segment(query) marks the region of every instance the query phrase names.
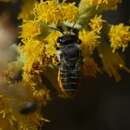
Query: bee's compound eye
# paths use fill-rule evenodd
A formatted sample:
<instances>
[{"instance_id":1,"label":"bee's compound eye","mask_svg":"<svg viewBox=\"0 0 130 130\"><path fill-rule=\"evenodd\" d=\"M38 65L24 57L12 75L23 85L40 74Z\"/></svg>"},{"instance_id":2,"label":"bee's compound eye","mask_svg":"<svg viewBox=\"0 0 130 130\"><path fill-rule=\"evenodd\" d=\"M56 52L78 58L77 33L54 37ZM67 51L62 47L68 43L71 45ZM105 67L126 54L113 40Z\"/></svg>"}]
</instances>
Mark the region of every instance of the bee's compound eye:
<instances>
[{"instance_id":1,"label":"bee's compound eye","mask_svg":"<svg viewBox=\"0 0 130 130\"><path fill-rule=\"evenodd\" d=\"M24 115L32 113L36 111L38 106L36 102L32 101L33 102L28 102L25 104L24 105L22 109L20 111L21 114L26 114Z\"/></svg>"},{"instance_id":2,"label":"bee's compound eye","mask_svg":"<svg viewBox=\"0 0 130 130\"><path fill-rule=\"evenodd\" d=\"M61 37L58 37L57 42L59 43L63 42L62 41Z\"/></svg>"}]
</instances>

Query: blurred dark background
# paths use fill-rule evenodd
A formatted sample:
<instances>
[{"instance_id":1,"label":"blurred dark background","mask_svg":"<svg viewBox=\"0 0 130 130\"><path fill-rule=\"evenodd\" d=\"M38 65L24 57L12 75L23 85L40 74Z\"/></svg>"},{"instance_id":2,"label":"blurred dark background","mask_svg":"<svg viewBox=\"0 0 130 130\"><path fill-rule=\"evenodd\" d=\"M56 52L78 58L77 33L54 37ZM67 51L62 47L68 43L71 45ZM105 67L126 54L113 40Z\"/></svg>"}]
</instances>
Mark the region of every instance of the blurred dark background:
<instances>
[{"instance_id":1,"label":"blurred dark background","mask_svg":"<svg viewBox=\"0 0 130 130\"><path fill-rule=\"evenodd\" d=\"M90 79L82 78L81 86L79 89L77 96L73 99L64 99L57 97L56 97L44 108L43 113L44 111L44 116L50 120L52 122L44 124L43 129L44 130L130 130L130 74L129 74L125 72L121 72L122 74L122 80L119 82L115 82L115 80L110 78L106 75L97 76L97 78L95 79ZM126 24L130 24L129 22L130 16L130 0L123 0L123 3L119 8L117 12L113 12L105 13L105 17L109 20L110 23L116 23L123 22ZM0 3L0 15L3 11L8 10L9 12L11 17L10 18L12 23L17 27L19 23L16 18L17 18L17 13L20 9L20 5L19 2L14 5L10 4ZM130 55L129 57L130 45L129 47L125 53L127 65L130 67Z\"/></svg>"}]
</instances>

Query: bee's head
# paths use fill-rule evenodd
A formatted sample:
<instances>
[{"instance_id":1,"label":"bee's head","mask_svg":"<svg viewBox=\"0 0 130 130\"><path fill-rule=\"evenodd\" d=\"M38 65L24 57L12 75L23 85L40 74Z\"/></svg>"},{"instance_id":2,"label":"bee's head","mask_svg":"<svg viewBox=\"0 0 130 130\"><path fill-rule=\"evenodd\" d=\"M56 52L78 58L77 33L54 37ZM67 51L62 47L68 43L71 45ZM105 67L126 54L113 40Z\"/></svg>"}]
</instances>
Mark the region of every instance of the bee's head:
<instances>
[{"instance_id":1,"label":"bee's head","mask_svg":"<svg viewBox=\"0 0 130 130\"><path fill-rule=\"evenodd\" d=\"M77 36L75 35L70 34L66 34L60 37L58 37L57 42L61 44L61 45L72 44L77 43L78 42L79 44L79 40Z\"/></svg>"}]
</instances>

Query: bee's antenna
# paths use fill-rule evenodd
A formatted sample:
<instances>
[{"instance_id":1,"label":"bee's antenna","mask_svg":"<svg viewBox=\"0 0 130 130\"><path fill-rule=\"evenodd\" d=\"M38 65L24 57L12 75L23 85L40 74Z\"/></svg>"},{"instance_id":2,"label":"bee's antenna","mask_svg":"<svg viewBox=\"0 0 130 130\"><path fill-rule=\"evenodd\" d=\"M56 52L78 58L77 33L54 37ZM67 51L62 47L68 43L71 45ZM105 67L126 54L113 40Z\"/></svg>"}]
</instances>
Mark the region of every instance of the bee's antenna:
<instances>
[{"instance_id":1,"label":"bee's antenna","mask_svg":"<svg viewBox=\"0 0 130 130\"><path fill-rule=\"evenodd\" d=\"M58 27L57 28L55 27L49 26L49 28L60 32L63 34L64 34L64 32L62 28Z\"/></svg>"},{"instance_id":2,"label":"bee's antenna","mask_svg":"<svg viewBox=\"0 0 130 130\"><path fill-rule=\"evenodd\" d=\"M64 25L68 28L70 28L68 29L72 32L70 33L76 33L74 32L78 33L76 32L82 27L78 24L76 23L78 22L68 23L70 22L65 22Z\"/></svg>"},{"instance_id":3,"label":"bee's antenna","mask_svg":"<svg viewBox=\"0 0 130 130\"><path fill-rule=\"evenodd\" d=\"M72 27L73 29L76 24L76 22L74 22Z\"/></svg>"},{"instance_id":4,"label":"bee's antenna","mask_svg":"<svg viewBox=\"0 0 130 130\"><path fill-rule=\"evenodd\" d=\"M76 25L76 22L74 22L71 28L71 32L75 32L72 30L75 30L74 26Z\"/></svg>"},{"instance_id":5,"label":"bee's antenna","mask_svg":"<svg viewBox=\"0 0 130 130\"><path fill-rule=\"evenodd\" d=\"M63 30L62 26L58 26L57 28L59 29L62 34L64 34L64 30Z\"/></svg>"}]
</instances>

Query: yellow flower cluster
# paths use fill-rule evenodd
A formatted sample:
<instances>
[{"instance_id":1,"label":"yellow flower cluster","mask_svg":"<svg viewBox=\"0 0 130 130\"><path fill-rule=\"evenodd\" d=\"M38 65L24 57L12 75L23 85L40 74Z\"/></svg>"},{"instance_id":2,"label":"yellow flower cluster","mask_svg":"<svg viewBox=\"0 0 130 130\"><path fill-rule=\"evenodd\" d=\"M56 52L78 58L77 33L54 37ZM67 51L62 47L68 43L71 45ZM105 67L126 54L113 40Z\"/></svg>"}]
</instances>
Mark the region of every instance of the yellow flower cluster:
<instances>
[{"instance_id":1,"label":"yellow flower cluster","mask_svg":"<svg viewBox=\"0 0 130 130\"><path fill-rule=\"evenodd\" d=\"M94 49L99 45L99 42L100 36L98 35L93 31L87 31L84 29L80 31L79 34L79 38L81 41L81 47L83 54L84 58L85 57L93 53Z\"/></svg>"},{"instance_id":2,"label":"yellow flower cluster","mask_svg":"<svg viewBox=\"0 0 130 130\"><path fill-rule=\"evenodd\" d=\"M56 31L52 32L45 38L46 45L45 46L45 53L48 59L51 59L52 57L52 63L55 64L56 62L56 58L57 52L56 48L57 42L57 38L62 34L60 32Z\"/></svg>"},{"instance_id":3,"label":"yellow flower cluster","mask_svg":"<svg viewBox=\"0 0 130 130\"><path fill-rule=\"evenodd\" d=\"M94 30L90 31L88 31L84 29L79 32L79 38L81 41L81 47L83 59L83 67L82 65L83 74L88 77L96 77L96 75L99 71L100 73L100 70L97 64L91 56L92 55L94 50L99 46L100 46L100 37L101 39L100 34L99 36L97 30L95 30L96 28ZM100 31L99 29L98 31Z\"/></svg>"},{"instance_id":4,"label":"yellow flower cluster","mask_svg":"<svg viewBox=\"0 0 130 130\"><path fill-rule=\"evenodd\" d=\"M102 15L97 16L97 14L94 18L90 19L90 23L89 24L90 28L98 34L99 34L103 26L103 23L106 21L102 19Z\"/></svg>"},{"instance_id":5,"label":"yellow flower cluster","mask_svg":"<svg viewBox=\"0 0 130 130\"><path fill-rule=\"evenodd\" d=\"M30 73L32 69L34 64L39 63L37 64L41 65L43 60L42 60L44 57L43 53L44 51L44 43L43 43L40 41L32 39L27 40L23 41L25 42L25 45L21 47L21 51L23 52L21 52L25 58L25 61L24 72Z\"/></svg>"},{"instance_id":6,"label":"yellow flower cluster","mask_svg":"<svg viewBox=\"0 0 130 130\"><path fill-rule=\"evenodd\" d=\"M38 22L31 20L27 20L29 21L24 22L21 27L22 30L21 33L20 37L26 39L32 38L38 35L40 35L41 31L40 33L40 26Z\"/></svg>"},{"instance_id":7,"label":"yellow flower cluster","mask_svg":"<svg viewBox=\"0 0 130 130\"><path fill-rule=\"evenodd\" d=\"M45 69L47 65L52 64L57 64L56 55L57 54L56 47L57 39L61 34L60 32L54 31L55 32L51 32L46 38L42 40L43 39L39 39L29 38L29 34L28 37L27 36L25 31L25 33L23 32L24 39L22 40L24 44L20 48L20 52L24 58L24 68L23 66L24 73L23 78L27 81L29 81L32 77L34 73L34 72L38 74L39 73ZM38 27L37 31L39 29ZM24 38L28 38L28 39L26 39Z\"/></svg>"},{"instance_id":8,"label":"yellow flower cluster","mask_svg":"<svg viewBox=\"0 0 130 130\"><path fill-rule=\"evenodd\" d=\"M113 52L116 52L114 51L120 48L122 48L124 52L125 47L126 48L127 47L130 40L130 26L125 26L125 25L121 23L122 24L116 25L112 25L110 29L109 34L111 45L112 49L113 47Z\"/></svg>"},{"instance_id":9,"label":"yellow flower cluster","mask_svg":"<svg viewBox=\"0 0 130 130\"><path fill-rule=\"evenodd\" d=\"M58 23L61 19L61 13L59 7L59 6L56 2L52 1L46 1L48 2L43 2L37 3L35 4L35 8L33 10L34 15L37 20L45 22L45 23L49 23L49 24L53 22L54 23Z\"/></svg>"},{"instance_id":10,"label":"yellow flower cluster","mask_svg":"<svg viewBox=\"0 0 130 130\"><path fill-rule=\"evenodd\" d=\"M1 81L0 92L0 120L1 124L0 127L2 130L6 130L10 129L11 130L29 130L33 129L37 130L37 127L40 126L40 122L47 121L40 115L39 114L39 110L38 108L35 112L25 115L21 114L20 111L25 107L28 102L36 101L37 100L33 97L31 88L29 85L22 82L10 85L8 84L3 80ZM46 96L46 99L42 100L42 104L43 104L48 100Z\"/></svg>"},{"instance_id":11,"label":"yellow flower cluster","mask_svg":"<svg viewBox=\"0 0 130 130\"><path fill-rule=\"evenodd\" d=\"M98 8L105 10L113 10L117 9L118 5L119 4L120 4L122 0L85 0L87 5L88 4L91 6L96 6Z\"/></svg>"},{"instance_id":12,"label":"yellow flower cluster","mask_svg":"<svg viewBox=\"0 0 130 130\"><path fill-rule=\"evenodd\" d=\"M74 4L74 3L65 4L67 3L63 4L61 8L62 12L63 20L61 21L64 21L75 22L77 19L79 15L79 13L78 9Z\"/></svg>"},{"instance_id":13,"label":"yellow flower cluster","mask_svg":"<svg viewBox=\"0 0 130 130\"><path fill-rule=\"evenodd\" d=\"M33 15L34 13L35 19L36 19L40 21L44 22L48 24L58 24L64 21L68 21L71 22L75 21L78 15L78 9L73 3L67 4L58 4L57 2L53 1L47 1L43 2L37 3L36 2L35 7L33 11Z\"/></svg>"}]
</instances>

